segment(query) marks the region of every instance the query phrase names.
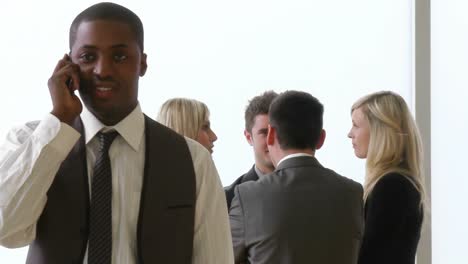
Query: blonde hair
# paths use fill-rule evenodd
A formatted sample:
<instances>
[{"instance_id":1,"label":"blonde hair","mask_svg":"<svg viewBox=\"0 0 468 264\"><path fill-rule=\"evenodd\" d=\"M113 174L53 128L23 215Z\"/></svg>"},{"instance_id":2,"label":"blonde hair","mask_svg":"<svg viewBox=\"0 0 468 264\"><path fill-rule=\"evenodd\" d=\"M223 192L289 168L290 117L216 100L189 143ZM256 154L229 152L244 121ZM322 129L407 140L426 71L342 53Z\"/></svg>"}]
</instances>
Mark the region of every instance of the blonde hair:
<instances>
[{"instance_id":1,"label":"blonde hair","mask_svg":"<svg viewBox=\"0 0 468 264\"><path fill-rule=\"evenodd\" d=\"M209 121L209 110L205 104L197 100L184 98L174 98L166 101L161 107L156 119L157 121L170 128L182 135L190 138L196 140L199 132L205 122Z\"/></svg>"},{"instance_id":2,"label":"blonde hair","mask_svg":"<svg viewBox=\"0 0 468 264\"><path fill-rule=\"evenodd\" d=\"M366 174L364 186L364 200L367 200L367 198L378 181L385 175L392 172L401 174L408 178L420 194L421 200L421 206L423 206L425 198L424 181L422 163L422 145L419 130L404 99L399 95L393 92L387 91L383 91L368 95L358 100L351 108L351 113L356 109L360 108L369 122L370 130L370 136L366 164Z\"/></svg>"}]
</instances>

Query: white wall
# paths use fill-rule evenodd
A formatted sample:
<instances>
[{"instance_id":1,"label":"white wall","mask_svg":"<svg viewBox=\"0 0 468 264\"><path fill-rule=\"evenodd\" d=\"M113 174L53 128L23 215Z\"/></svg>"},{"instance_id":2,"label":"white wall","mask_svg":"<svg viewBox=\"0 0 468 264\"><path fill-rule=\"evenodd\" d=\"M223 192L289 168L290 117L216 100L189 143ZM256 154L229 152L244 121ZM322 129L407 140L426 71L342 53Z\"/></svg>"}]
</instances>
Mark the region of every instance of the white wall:
<instances>
[{"instance_id":1,"label":"white wall","mask_svg":"<svg viewBox=\"0 0 468 264\"><path fill-rule=\"evenodd\" d=\"M176 96L196 98L206 103L212 112L211 123L218 136L213 156L225 186L249 169L253 162L252 150L243 137L243 112L249 99L269 89L280 91L297 88L311 93L325 104L325 127L328 137L324 147L317 154L322 164L362 183L364 174L364 162L354 157L350 141L346 137L350 125L349 108L355 100L365 94L379 90L395 90L412 103L412 1L336 0L323 1L315 0L254 0L222 1L218 0L180 1L119 1L139 14L145 26L145 45L149 67L146 75L140 82L140 101L145 112L154 117L163 101ZM68 50L68 27L75 15L95 1L31 1L3 2L0 11L1 52L2 94L0 108L0 138L4 136L10 126L32 119L39 119L52 108L46 83L56 63ZM23 263L24 251L0 249L1 263Z\"/></svg>"},{"instance_id":2,"label":"white wall","mask_svg":"<svg viewBox=\"0 0 468 264\"><path fill-rule=\"evenodd\" d=\"M432 32L431 40L432 48L432 108L431 112L432 118L432 224L433 264L468 264L467 238L468 234L468 177L466 165L468 161L466 151L468 147L468 88L468 2L463 0L431 0Z\"/></svg>"}]
</instances>

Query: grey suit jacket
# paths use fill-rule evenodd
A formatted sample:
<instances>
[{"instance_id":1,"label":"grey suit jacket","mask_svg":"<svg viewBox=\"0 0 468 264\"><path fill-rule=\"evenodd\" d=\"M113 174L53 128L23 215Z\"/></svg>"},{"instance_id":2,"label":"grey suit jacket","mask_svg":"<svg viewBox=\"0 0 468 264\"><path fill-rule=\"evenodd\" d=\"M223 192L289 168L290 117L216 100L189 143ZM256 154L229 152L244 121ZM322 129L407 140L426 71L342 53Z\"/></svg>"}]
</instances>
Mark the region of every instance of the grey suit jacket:
<instances>
[{"instance_id":1,"label":"grey suit jacket","mask_svg":"<svg viewBox=\"0 0 468 264\"><path fill-rule=\"evenodd\" d=\"M295 157L283 161L273 173L265 176L256 181L246 182L236 187L230 211L230 217L236 263L267 264L356 264L363 228L363 193L361 185L324 167L313 157Z\"/></svg>"},{"instance_id":2,"label":"grey suit jacket","mask_svg":"<svg viewBox=\"0 0 468 264\"><path fill-rule=\"evenodd\" d=\"M236 186L245 182L250 181L255 181L259 179L259 177L256 172L255 169L255 165L253 165L251 169L245 174L241 176L229 186L225 187L224 188L227 204L228 212L230 209L232 200L234 197L234 191Z\"/></svg>"}]
</instances>

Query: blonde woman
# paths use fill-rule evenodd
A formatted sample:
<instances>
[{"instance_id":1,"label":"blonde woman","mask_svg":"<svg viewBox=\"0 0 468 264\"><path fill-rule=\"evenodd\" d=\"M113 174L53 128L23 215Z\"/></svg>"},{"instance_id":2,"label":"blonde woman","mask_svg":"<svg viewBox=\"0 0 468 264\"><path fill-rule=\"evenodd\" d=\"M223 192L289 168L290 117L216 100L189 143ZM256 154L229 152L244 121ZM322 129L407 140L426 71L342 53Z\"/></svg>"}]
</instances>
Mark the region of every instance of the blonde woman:
<instances>
[{"instance_id":1,"label":"blonde woman","mask_svg":"<svg viewBox=\"0 0 468 264\"><path fill-rule=\"evenodd\" d=\"M168 99L162 106L157 116L157 121L172 129L182 135L197 141L212 153L213 153L214 142L217 140L217 136L212 130L210 124L208 107L203 103L193 99L179 98Z\"/></svg>"},{"instance_id":2,"label":"blonde woman","mask_svg":"<svg viewBox=\"0 0 468 264\"><path fill-rule=\"evenodd\" d=\"M352 140L355 155L359 158L366 159L366 174L364 186L365 214L365 229L358 264L387 264L414 264L417 247L419 241L423 218L424 190L421 158L422 154L419 131L404 99L396 93L384 91L367 95L356 102L351 108L352 122L352 127L348 135Z\"/></svg>"}]
</instances>

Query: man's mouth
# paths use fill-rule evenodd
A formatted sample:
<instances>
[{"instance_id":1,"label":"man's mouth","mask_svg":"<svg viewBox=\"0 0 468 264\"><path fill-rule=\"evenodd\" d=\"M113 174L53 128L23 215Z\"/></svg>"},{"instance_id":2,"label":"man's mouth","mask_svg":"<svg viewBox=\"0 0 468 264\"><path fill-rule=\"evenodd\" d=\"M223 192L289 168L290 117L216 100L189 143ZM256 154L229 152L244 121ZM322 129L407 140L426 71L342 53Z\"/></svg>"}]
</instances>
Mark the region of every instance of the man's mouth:
<instances>
[{"instance_id":1,"label":"man's mouth","mask_svg":"<svg viewBox=\"0 0 468 264\"><path fill-rule=\"evenodd\" d=\"M108 87L97 87L96 89L99 91L103 92L112 90L112 88Z\"/></svg>"},{"instance_id":2,"label":"man's mouth","mask_svg":"<svg viewBox=\"0 0 468 264\"><path fill-rule=\"evenodd\" d=\"M94 93L97 98L102 99L108 99L112 97L113 93L113 88L109 87L101 86L95 88L95 92Z\"/></svg>"}]
</instances>

